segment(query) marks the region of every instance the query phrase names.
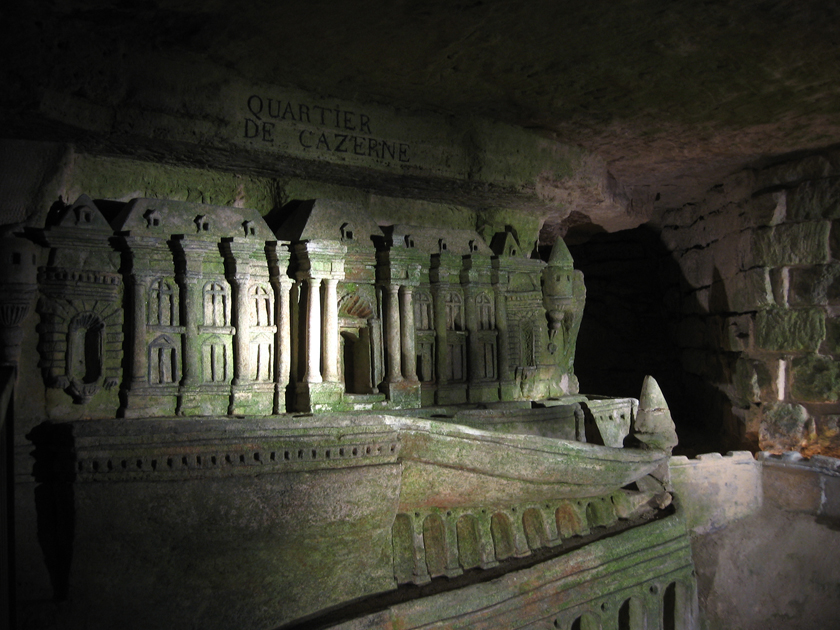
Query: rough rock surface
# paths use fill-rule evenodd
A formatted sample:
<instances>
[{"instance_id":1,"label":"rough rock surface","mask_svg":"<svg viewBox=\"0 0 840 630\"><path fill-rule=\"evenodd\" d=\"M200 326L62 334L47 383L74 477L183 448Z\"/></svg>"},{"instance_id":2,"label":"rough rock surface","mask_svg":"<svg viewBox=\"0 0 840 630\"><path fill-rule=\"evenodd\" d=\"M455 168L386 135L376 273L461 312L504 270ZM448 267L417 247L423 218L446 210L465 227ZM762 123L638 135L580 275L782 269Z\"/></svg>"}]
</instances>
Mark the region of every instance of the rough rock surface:
<instances>
[{"instance_id":1,"label":"rough rock surface","mask_svg":"<svg viewBox=\"0 0 840 630\"><path fill-rule=\"evenodd\" d=\"M107 0L55 4L40 0L4 8L2 45L4 86L0 107L7 137L49 137L59 128L50 112L86 120L90 129L101 132L120 120L141 132L153 113L200 118L210 128L214 119L203 108L234 81L292 87L327 96L466 117L481 116L529 128L566 144L583 146L609 176L596 187L564 201L562 212L545 214L545 240L554 240L569 209L579 211L579 220L615 229L645 220L655 208L673 208L691 200L738 168L783 153L826 146L840 141L838 58L834 29L840 14L838 3L806 2L673 3L645 0L618 8L611 2L393 2L378 0L341 4L323 1L274 4L117 3ZM136 150L124 137L114 144L106 137L98 141L99 148L116 152ZM208 157L200 152L175 158L201 167ZM167 156L152 150L150 160Z\"/></svg>"}]
</instances>

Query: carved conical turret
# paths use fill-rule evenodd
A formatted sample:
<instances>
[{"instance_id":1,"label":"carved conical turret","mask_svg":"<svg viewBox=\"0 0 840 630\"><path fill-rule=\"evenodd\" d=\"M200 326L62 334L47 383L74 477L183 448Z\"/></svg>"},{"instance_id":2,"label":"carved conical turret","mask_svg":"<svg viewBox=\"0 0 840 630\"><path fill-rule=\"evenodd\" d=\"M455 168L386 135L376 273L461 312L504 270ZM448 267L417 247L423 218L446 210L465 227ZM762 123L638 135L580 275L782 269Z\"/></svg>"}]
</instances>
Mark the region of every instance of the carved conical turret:
<instances>
[{"instance_id":1,"label":"carved conical turret","mask_svg":"<svg viewBox=\"0 0 840 630\"><path fill-rule=\"evenodd\" d=\"M645 447L651 449L671 450L678 442L674 424L666 401L655 379L649 375L644 378L640 400L640 406L634 422L635 432L635 437L640 440Z\"/></svg>"}]
</instances>

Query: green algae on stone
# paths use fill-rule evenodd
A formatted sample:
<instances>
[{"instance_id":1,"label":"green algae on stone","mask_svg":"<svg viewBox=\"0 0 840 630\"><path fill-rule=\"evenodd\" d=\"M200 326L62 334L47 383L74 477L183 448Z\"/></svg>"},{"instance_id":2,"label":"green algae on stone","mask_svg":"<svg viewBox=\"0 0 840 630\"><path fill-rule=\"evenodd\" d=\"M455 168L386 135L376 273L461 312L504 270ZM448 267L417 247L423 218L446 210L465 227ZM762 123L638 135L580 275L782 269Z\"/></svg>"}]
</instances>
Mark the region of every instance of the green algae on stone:
<instances>
[{"instance_id":1,"label":"green algae on stone","mask_svg":"<svg viewBox=\"0 0 840 630\"><path fill-rule=\"evenodd\" d=\"M834 402L840 399L840 363L832 358L819 355L807 355L793 360L791 372L791 393L794 399L802 401L827 402Z\"/></svg>"},{"instance_id":2,"label":"green algae on stone","mask_svg":"<svg viewBox=\"0 0 840 630\"><path fill-rule=\"evenodd\" d=\"M755 325L757 347L764 350L781 352L798 351L816 351L825 337L825 311L816 308L792 310L775 308L757 313Z\"/></svg>"},{"instance_id":3,"label":"green algae on stone","mask_svg":"<svg viewBox=\"0 0 840 630\"><path fill-rule=\"evenodd\" d=\"M780 402L773 402L766 405L763 410L763 417L759 431L760 447L765 450L796 450L816 440L815 423L803 405Z\"/></svg>"},{"instance_id":4,"label":"green algae on stone","mask_svg":"<svg viewBox=\"0 0 840 630\"><path fill-rule=\"evenodd\" d=\"M830 318L826 320L826 336L824 346L825 351L834 354L840 354L840 318Z\"/></svg>"},{"instance_id":5,"label":"green algae on stone","mask_svg":"<svg viewBox=\"0 0 840 630\"><path fill-rule=\"evenodd\" d=\"M276 187L272 179L202 169L190 168L135 160L76 154L65 174L64 196L72 200L84 193L95 199L109 199L127 201L132 198L145 197L176 200L224 206L251 207L263 214L269 212L277 203Z\"/></svg>"},{"instance_id":6,"label":"green algae on stone","mask_svg":"<svg viewBox=\"0 0 840 630\"><path fill-rule=\"evenodd\" d=\"M752 234L752 261L754 265L774 267L789 265L824 264L830 260L829 245L829 233L831 224L828 220L802 223L788 223L768 228L755 229Z\"/></svg>"}]
</instances>

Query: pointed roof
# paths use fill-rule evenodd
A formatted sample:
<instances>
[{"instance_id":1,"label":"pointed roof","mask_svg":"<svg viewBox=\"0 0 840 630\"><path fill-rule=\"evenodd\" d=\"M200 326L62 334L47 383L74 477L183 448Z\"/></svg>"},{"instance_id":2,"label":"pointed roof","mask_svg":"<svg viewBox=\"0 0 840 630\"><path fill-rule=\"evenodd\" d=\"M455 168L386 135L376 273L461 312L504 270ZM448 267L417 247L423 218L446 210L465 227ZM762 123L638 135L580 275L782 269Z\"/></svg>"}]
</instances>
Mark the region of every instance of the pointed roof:
<instances>
[{"instance_id":1,"label":"pointed roof","mask_svg":"<svg viewBox=\"0 0 840 630\"><path fill-rule=\"evenodd\" d=\"M369 243L372 236L382 237L383 233L364 207L357 203L328 199L312 199L295 202L288 217L276 228L275 233L278 239L296 242L315 240L347 240Z\"/></svg>"},{"instance_id":2,"label":"pointed roof","mask_svg":"<svg viewBox=\"0 0 840 630\"><path fill-rule=\"evenodd\" d=\"M512 231L507 230L496 233L493 237L491 244L492 249L495 255L500 256L512 256L527 257L527 252L523 252L522 248L515 234Z\"/></svg>"},{"instance_id":3,"label":"pointed roof","mask_svg":"<svg viewBox=\"0 0 840 630\"><path fill-rule=\"evenodd\" d=\"M402 224L394 224L392 228L393 234L402 238L409 237L413 242L416 249L430 254L439 253L445 244L445 251L457 255L466 255L477 254L491 256L493 252L477 232L473 230L441 227L431 227Z\"/></svg>"},{"instance_id":4,"label":"pointed roof","mask_svg":"<svg viewBox=\"0 0 840 630\"><path fill-rule=\"evenodd\" d=\"M93 200L87 194L83 194L78 197L76 201L61 213L49 229L60 228L77 228L110 233L112 229Z\"/></svg>"},{"instance_id":5,"label":"pointed roof","mask_svg":"<svg viewBox=\"0 0 840 630\"><path fill-rule=\"evenodd\" d=\"M568 248L562 239L558 238L551 251L548 262L548 266L559 267L573 267L573 259Z\"/></svg>"},{"instance_id":6,"label":"pointed roof","mask_svg":"<svg viewBox=\"0 0 840 630\"><path fill-rule=\"evenodd\" d=\"M274 235L258 211L253 209L227 206L220 206L173 200L146 198L138 198L130 201L113 222L114 231L129 234L133 236L152 235L169 236L175 234L199 234L215 238L245 237L263 241L275 241Z\"/></svg>"}]
</instances>

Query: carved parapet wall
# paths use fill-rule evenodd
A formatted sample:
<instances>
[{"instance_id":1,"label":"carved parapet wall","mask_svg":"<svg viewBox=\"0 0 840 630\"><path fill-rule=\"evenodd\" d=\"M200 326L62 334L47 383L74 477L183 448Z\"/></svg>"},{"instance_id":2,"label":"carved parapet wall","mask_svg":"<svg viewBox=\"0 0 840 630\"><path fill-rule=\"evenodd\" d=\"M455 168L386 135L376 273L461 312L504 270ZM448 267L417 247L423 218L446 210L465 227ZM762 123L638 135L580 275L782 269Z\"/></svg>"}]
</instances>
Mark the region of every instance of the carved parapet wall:
<instances>
[{"instance_id":1,"label":"carved parapet wall","mask_svg":"<svg viewBox=\"0 0 840 630\"><path fill-rule=\"evenodd\" d=\"M561 556L512 571L493 580L491 584L478 582L418 600L392 604L374 614L327 626L336 630L378 629L394 628L475 629L558 628L564 630L595 628L627 628L633 630L649 628L675 628L693 630L699 627L698 598L689 538L681 519L672 517L586 545ZM433 566L439 566L443 560L433 560ZM454 579L466 582L465 576Z\"/></svg>"},{"instance_id":2,"label":"carved parapet wall","mask_svg":"<svg viewBox=\"0 0 840 630\"><path fill-rule=\"evenodd\" d=\"M684 540L664 541L663 524L676 520L658 507L651 492L622 490L668 458L666 453L600 447L535 436L519 436L412 418L370 414L302 416L293 426L281 419L186 418L83 421L39 424L16 453L18 491L32 491L64 509L46 512L40 503L41 530L75 534L54 539L56 557L72 552L72 582L78 607L67 613L66 621L93 629L170 627L191 621L207 627L275 627L314 616L365 597L400 592L397 585L492 571L521 573L523 562L542 563L552 554L567 554L584 545L593 550L569 561L551 560L537 574L551 592L543 616L581 610L617 614L631 590L635 597L648 590L643 609L654 615L656 595L686 577L686 559L672 549L687 547ZM571 566L605 578L604 586L588 586L590 599L580 599ZM613 546L597 547L599 539L630 529L638 533L618 550L632 560L622 564ZM70 584L70 563L51 566L56 584ZM607 609L586 608L593 600ZM677 539L676 524L665 529Z\"/></svg>"}]
</instances>

